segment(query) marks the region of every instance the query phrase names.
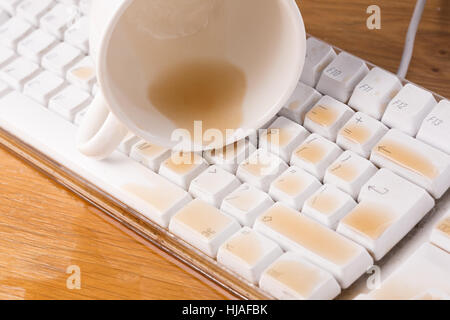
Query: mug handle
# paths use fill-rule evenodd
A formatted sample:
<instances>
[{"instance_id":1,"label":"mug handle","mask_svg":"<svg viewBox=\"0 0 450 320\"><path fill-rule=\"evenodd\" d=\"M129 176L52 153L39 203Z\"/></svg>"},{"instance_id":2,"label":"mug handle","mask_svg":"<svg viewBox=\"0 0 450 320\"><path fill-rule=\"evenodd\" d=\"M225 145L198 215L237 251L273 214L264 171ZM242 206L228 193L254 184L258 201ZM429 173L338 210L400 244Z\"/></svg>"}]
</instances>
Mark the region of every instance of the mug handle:
<instances>
[{"instance_id":1,"label":"mug handle","mask_svg":"<svg viewBox=\"0 0 450 320\"><path fill-rule=\"evenodd\" d=\"M96 159L101 160L110 155L120 144L126 136L128 132L128 129L120 123L117 119L109 110L103 94L98 92L90 105L86 114L77 132L77 141L76 141L78 150L85 155Z\"/></svg>"}]
</instances>

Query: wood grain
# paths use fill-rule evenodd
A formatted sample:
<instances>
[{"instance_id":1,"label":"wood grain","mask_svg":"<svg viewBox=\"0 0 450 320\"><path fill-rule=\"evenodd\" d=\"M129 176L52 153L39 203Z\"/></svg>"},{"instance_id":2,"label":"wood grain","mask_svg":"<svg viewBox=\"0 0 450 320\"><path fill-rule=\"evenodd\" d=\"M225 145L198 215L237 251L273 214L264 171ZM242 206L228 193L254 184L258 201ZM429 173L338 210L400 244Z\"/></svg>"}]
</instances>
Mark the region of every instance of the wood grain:
<instances>
[{"instance_id":1,"label":"wood grain","mask_svg":"<svg viewBox=\"0 0 450 320\"><path fill-rule=\"evenodd\" d=\"M0 147L0 299L221 299L229 297L193 272L187 271L170 258L110 220L87 203L58 185ZM416 1L368 0L306 0L298 1L309 33L391 71L395 72L400 60L408 23ZM450 0L429 0L420 27L408 79L450 98ZM377 3L382 9L382 30L371 31L366 28L366 7ZM69 290L66 286L66 269L71 265L78 265L81 269L81 290Z\"/></svg>"}]
</instances>

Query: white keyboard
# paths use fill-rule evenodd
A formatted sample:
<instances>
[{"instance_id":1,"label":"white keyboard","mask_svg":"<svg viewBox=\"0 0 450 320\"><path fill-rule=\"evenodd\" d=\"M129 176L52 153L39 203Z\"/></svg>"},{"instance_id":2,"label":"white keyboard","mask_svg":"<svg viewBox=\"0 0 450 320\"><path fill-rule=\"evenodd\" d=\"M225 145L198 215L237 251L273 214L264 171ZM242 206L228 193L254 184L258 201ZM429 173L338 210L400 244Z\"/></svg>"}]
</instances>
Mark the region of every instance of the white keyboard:
<instances>
[{"instance_id":1,"label":"white keyboard","mask_svg":"<svg viewBox=\"0 0 450 320\"><path fill-rule=\"evenodd\" d=\"M87 16L90 0L0 0L0 141L45 170L56 179L83 195L83 187L97 190L111 205L90 200L131 228L242 298L312 299L397 297L418 298L450 296L449 248L450 244L449 218L443 216L450 206L450 102L417 86L400 80L394 75L311 37L307 41L308 48L304 73L293 96L268 128L280 130L281 138L275 146L265 133L224 149L187 156L195 160L189 165L180 165L171 159L171 151L145 142L130 133L115 153L105 161L96 161L82 156L75 148L75 133L97 88L95 73L89 53ZM385 289L407 274L399 269L404 262L412 283L419 277L415 291L407 295ZM381 266L382 289L369 293L365 285L373 265ZM134 218L125 219L112 209L115 204ZM39 165L37 159L57 164L53 169ZM68 179L61 172L70 172L72 178Z\"/></svg>"}]
</instances>

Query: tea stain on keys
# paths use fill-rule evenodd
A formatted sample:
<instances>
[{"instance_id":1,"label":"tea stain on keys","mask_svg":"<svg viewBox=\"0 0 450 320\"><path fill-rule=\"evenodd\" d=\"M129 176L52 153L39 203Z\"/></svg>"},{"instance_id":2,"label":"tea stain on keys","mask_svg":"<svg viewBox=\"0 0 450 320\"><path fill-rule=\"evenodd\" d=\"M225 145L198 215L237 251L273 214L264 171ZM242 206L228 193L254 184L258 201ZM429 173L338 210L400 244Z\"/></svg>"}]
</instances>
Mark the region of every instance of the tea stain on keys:
<instances>
[{"instance_id":1,"label":"tea stain on keys","mask_svg":"<svg viewBox=\"0 0 450 320\"><path fill-rule=\"evenodd\" d=\"M429 159L425 156L416 151L409 148L394 141L383 140L375 146L374 151L385 158L405 168L430 179L435 179L439 173L437 169Z\"/></svg>"},{"instance_id":2,"label":"tea stain on keys","mask_svg":"<svg viewBox=\"0 0 450 320\"><path fill-rule=\"evenodd\" d=\"M175 195L172 190L168 190L162 186L150 187L138 185L139 184L130 183L122 186L123 190L124 190L130 193L149 204L155 209L159 212L165 212L170 209L173 204L178 200L179 195Z\"/></svg>"},{"instance_id":3,"label":"tea stain on keys","mask_svg":"<svg viewBox=\"0 0 450 320\"><path fill-rule=\"evenodd\" d=\"M340 204L339 200L334 196L330 194L326 193L326 191L325 191L307 200L307 202L308 206L314 209L323 214L328 215L334 213L339 206Z\"/></svg>"},{"instance_id":4,"label":"tea stain on keys","mask_svg":"<svg viewBox=\"0 0 450 320\"><path fill-rule=\"evenodd\" d=\"M344 181L348 182L352 182L356 179L358 175L358 171L355 167L348 163L343 163L336 165L333 167L328 169L330 173Z\"/></svg>"},{"instance_id":5,"label":"tea stain on keys","mask_svg":"<svg viewBox=\"0 0 450 320\"><path fill-rule=\"evenodd\" d=\"M436 229L437 229L443 233L447 235L446 236L450 238L450 217L447 217L437 225Z\"/></svg>"},{"instance_id":6,"label":"tea stain on keys","mask_svg":"<svg viewBox=\"0 0 450 320\"><path fill-rule=\"evenodd\" d=\"M268 129L266 134L262 137L262 140L264 140L269 144L270 144L282 147L286 146L291 140L293 135L291 131L287 129L282 128L280 129Z\"/></svg>"},{"instance_id":7,"label":"tea stain on keys","mask_svg":"<svg viewBox=\"0 0 450 320\"><path fill-rule=\"evenodd\" d=\"M341 130L339 134L349 140L359 144L363 144L368 141L371 135L371 134L368 129L360 125L355 124L351 124L346 126Z\"/></svg>"},{"instance_id":8,"label":"tea stain on keys","mask_svg":"<svg viewBox=\"0 0 450 320\"><path fill-rule=\"evenodd\" d=\"M254 234L242 232L226 243L225 248L228 251L241 259L251 266L257 263L261 258L262 254L262 250L260 242L258 238Z\"/></svg>"},{"instance_id":9,"label":"tea stain on keys","mask_svg":"<svg viewBox=\"0 0 450 320\"><path fill-rule=\"evenodd\" d=\"M321 276L318 270L315 270L299 262L295 261L285 261L281 260L272 265L267 272L267 274L289 288L296 292L300 295L304 297L310 296L313 291L321 280Z\"/></svg>"},{"instance_id":10,"label":"tea stain on keys","mask_svg":"<svg viewBox=\"0 0 450 320\"><path fill-rule=\"evenodd\" d=\"M306 145L300 147L295 153L297 157L306 161L307 162L314 164L318 163L325 157L326 153L326 151L319 144L312 142L310 143L304 144Z\"/></svg>"},{"instance_id":11,"label":"tea stain on keys","mask_svg":"<svg viewBox=\"0 0 450 320\"><path fill-rule=\"evenodd\" d=\"M213 238L216 234L222 230L231 222L231 218L229 218L223 214L221 214L219 210L199 200L194 200L177 213L174 218L178 220L179 222L195 231L199 234L208 239Z\"/></svg>"},{"instance_id":12,"label":"tea stain on keys","mask_svg":"<svg viewBox=\"0 0 450 320\"><path fill-rule=\"evenodd\" d=\"M340 222L347 226L368 237L374 240L376 240L381 237L386 230L394 223L397 217L390 209L379 205L361 203L356 207Z\"/></svg>"},{"instance_id":13,"label":"tea stain on keys","mask_svg":"<svg viewBox=\"0 0 450 320\"><path fill-rule=\"evenodd\" d=\"M290 196L295 196L302 192L305 189L306 185L299 177L293 174L288 174L286 175L281 177L274 182L274 186L286 194Z\"/></svg>"},{"instance_id":14,"label":"tea stain on keys","mask_svg":"<svg viewBox=\"0 0 450 320\"><path fill-rule=\"evenodd\" d=\"M138 149L145 155L149 157L153 157L161 154L167 150L167 149L156 145L145 143L143 144L138 146Z\"/></svg>"},{"instance_id":15,"label":"tea stain on keys","mask_svg":"<svg viewBox=\"0 0 450 320\"><path fill-rule=\"evenodd\" d=\"M259 198L254 192L248 191L243 191L243 192L236 196L225 200L228 202L234 207L240 210L245 213L249 212L252 208L254 208L255 203L258 203L259 199Z\"/></svg>"},{"instance_id":16,"label":"tea stain on keys","mask_svg":"<svg viewBox=\"0 0 450 320\"><path fill-rule=\"evenodd\" d=\"M194 138L194 121L202 121L203 132L212 129L220 130L225 135L226 129L239 129L243 121L243 105L248 86L245 72L241 68L226 61L202 59L182 63L166 70L155 77L153 82L149 84L148 95L149 101L161 114L173 121L178 128L188 130Z\"/></svg>"},{"instance_id":17,"label":"tea stain on keys","mask_svg":"<svg viewBox=\"0 0 450 320\"><path fill-rule=\"evenodd\" d=\"M254 162L256 163L248 162L242 165L245 169L247 171L254 176L260 177L265 175L269 173L271 167L270 163L265 163L259 160L257 161Z\"/></svg>"},{"instance_id":18,"label":"tea stain on keys","mask_svg":"<svg viewBox=\"0 0 450 320\"><path fill-rule=\"evenodd\" d=\"M181 174L185 174L189 172L194 169L200 160L198 156L194 153L189 153L179 152L173 154L170 158L165 161L164 164L167 168L176 173Z\"/></svg>"},{"instance_id":19,"label":"tea stain on keys","mask_svg":"<svg viewBox=\"0 0 450 320\"><path fill-rule=\"evenodd\" d=\"M72 70L72 74L76 77L80 79L87 80L91 78L95 75L95 72L93 68L89 67L82 67Z\"/></svg>"},{"instance_id":20,"label":"tea stain on keys","mask_svg":"<svg viewBox=\"0 0 450 320\"><path fill-rule=\"evenodd\" d=\"M346 241L338 236L335 232L310 219L303 216L297 211L280 206L270 209L258 219L267 225L272 229L311 251L318 255L339 265L344 265L354 258L357 253L355 247L351 244L350 240Z\"/></svg>"},{"instance_id":21,"label":"tea stain on keys","mask_svg":"<svg viewBox=\"0 0 450 320\"><path fill-rule=\"evenodd\" d=\"M336 121L338 117L338 116L337 112L333 109L329 107L321 105L317 105L307 113L306 117L312 121L323 127L329 127L333 125Z\"/></svg>"}]
</instances>

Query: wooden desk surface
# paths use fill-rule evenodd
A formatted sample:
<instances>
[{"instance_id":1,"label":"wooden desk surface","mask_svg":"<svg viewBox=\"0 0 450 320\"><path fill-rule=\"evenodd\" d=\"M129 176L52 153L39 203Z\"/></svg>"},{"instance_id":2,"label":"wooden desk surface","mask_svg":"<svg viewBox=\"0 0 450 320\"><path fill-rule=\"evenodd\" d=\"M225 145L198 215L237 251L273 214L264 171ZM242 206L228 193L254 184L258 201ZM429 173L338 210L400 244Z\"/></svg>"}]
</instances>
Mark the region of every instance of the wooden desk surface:
<instances>
[{"instance_id":1,"label":"wooden desk surface","mask_svg":"<svg viewBox=\"0 0 450 320\"><path fill-rule=\"evenodd\" d=\"M221 299L226 297L223 293L181 268L171 259L154 250L149 249L142 241L111 221L87 203L58 185L0 147L0 299ZM367 0L304 0L299 2L308 32L341 48L389 70L395 72L398 66L402 52L404 38L415 1ZM450 2L446 0L429 0L420 27L408 79L450 98ZM382 12L382 30L370 31L366 28L366 8L373 3L380 5ZM67 290L66 285L66 269L71 265L78 265L81 269L81 290Z\"/></svg>"}]
</instances>

